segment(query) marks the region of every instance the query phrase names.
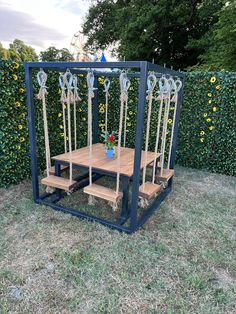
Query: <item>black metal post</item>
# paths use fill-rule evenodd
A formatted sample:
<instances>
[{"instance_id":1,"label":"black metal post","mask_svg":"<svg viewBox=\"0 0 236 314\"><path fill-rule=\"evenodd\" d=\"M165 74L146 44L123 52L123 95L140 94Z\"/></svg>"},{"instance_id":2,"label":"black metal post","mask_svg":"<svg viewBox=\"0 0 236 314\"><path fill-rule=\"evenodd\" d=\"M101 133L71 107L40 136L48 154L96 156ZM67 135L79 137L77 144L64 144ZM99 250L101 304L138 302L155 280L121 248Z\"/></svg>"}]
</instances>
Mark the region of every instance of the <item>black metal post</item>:
<instances>
[{"instance_id":1,"label":"black metal post","mask_svg":"<svg viewBox=\"0 0 236 314\"><path fill-rule=\"evenodd\" d=\"M33 195L34 201L37 202L39 198L39 188L38 175L37 156L36 152L37 152L36 142L35 121L35 111L33 97L32 76L32 69L27 66L27 64L25 64L25 75L26 85L27 101L28 113L29 133L30 145L31 167L32 181Z\"/></svg>"},{"instance_id":2,"label":"black metal post","mask_svg":"<svg viewBox=\"0 0 236 314\"><path fill-rule=\"evenodd\" d=\"M135 144L134 164L133 175L133 186L132 191L131 212L131 216L130 225L132 231L136 228L137 218L137 212L139 193L139 184L140 166L142 150L143 129L144 119L144 111L146 99L147 73L148 75L147 68L147 62L141 61L140 64L140 71L139 94L138 108L137 117L136 131Z\"/></svg>"}]
</instances>

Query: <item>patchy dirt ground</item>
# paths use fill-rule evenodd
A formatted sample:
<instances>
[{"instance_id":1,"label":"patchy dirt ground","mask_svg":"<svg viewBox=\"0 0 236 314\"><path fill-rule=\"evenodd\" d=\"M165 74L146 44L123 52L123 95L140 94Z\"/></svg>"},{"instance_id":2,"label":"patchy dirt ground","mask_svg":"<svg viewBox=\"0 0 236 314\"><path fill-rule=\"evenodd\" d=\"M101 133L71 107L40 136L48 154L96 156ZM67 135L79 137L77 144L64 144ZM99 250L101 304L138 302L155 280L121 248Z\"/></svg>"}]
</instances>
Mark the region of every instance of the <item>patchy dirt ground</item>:
<instances>
[{"instance_id":1,"label":"patchy dirt ground","mask_svg":"<svg viewBox=\"0 0 236 314\"><path fill-rule=\"evenodd\" d=\"M236 178L229 177L177 167L173 192L142 229L130 236L110 230L98 224L81 220L33 203L31 197L31 185L28 181L7 190L0 189L0 313L169 313L236 313L236 239L235 235L236 225ZM63 201L82 207L87 207L87 198L79 191ZM111 210L108 206L105 210L107 215L112 215Z\"/></svg>"}]
</instances>

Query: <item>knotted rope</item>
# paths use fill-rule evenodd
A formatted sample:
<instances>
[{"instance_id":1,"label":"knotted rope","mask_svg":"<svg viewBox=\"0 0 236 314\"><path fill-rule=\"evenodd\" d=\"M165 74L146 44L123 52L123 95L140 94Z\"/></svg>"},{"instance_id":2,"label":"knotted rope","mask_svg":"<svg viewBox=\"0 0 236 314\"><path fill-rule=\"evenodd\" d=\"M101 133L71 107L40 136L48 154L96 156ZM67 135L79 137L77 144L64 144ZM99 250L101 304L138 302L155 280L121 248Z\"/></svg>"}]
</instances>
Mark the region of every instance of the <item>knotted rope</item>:
<instances>
[{"instance_id":1,"label":"knotted rope","mask_svg":"<svg viewBox=\"0 0 236 314\"><path fill-rule=\"evenodd\" d=\"M49 173L51 166L50 147L49 140L48 127L47 118L46 99L46 95L48 94L47 89L46 83L47 79L47 75L41 68L40 70L37 74L37 80L40 87L37 97L38 99L42 100L43 107L43 111L44 131L45 144L46 160L46 171L48 177L51 174Z\"/></svg>"},{"instance_id":2,"label":"knotted rope","mask_svg":"<svg viewBox=\"0 0 236 314\"><path fill-rule=\"evenodd\" d=\"M76 75L73 75L72 79L73 91L73 95L74 111L74 148L76 151L77 147L77 127L76 110L76 103L77 101L81 101L81 97L80 99L78 92L78 88L77 83L78 85L78 80Z\"/></svg>"},{"instance_id":3,"label":"knotted rope","mask_svg":"<svg viewBox=\"0 0 236 314\"><path fill-rule=\"evenodd\" d=\"M68 137L69 155L69 160L70 170L69 179L71 184L72 182L72 149L71 132L71 112L70 107L71 101L73 98L73 91L72 93L73 88L72 84L73 80L73 77L70 71L68 70L67 70L64 75L64 81L67 88L67 108L68 126Z\"/></svg>"},{"instance_id":4,"label":"knotted rope","mask_svg":"<svg viewBox=\"0 0 236 314\"><path fill-rule=\"evenodd\" d=\"M110 94L109 96L110 81L107 77L104 82L104 86L105 98L105 141L107 141L107 137L108 133L107 129L108 119L108 101Z\"/></svg>"},{"instance_id":5,"label":"knotted rope","mask_svg":"<svg viewBox=\"0 0 236 314\"><path fill-rule=\"evenodd\" d=\"M165 151L166 139L167 131L167 127L169 112L171 96L171 92L173 87L173 82L174 82L172 78L171 78L167 80L169 81L168 82L166 86L165 101L165 106L164 117L162 133L161 153L160 162L160 168L161 166L160 174L162 177L163 173L164 161Z\"/></svg>"},{"instance_id":6,"label":"knotted rope","mask_svg":"<svg viewBox=\"0 0 236 314\"><path fill-rule=\"evenodd\" d=\"M155 75L154 74L150 74L147 79L147 83L148 87L147 92L148 108L147 124L146 129L145 149L144 162L143 174L142 181L142 188L144 192L146 176L147 160L148 151L149 139L150 130L151 118L152 108L153 96L153 92L156 85L157 80Z\"/></svg>"},{"instance_id":7,"label":"knotted rope","mask_svg":"<svg viewBox=\"0 0 236 314\"><path fill-rule=\"evenodd\" d=\"M170 167L170 162L172 146L173 142L174 130L175 126L176 114L178 102L178 94L180 90L182 87L182 81L178 79L173 83L174 90L174 94L171 100L171 102L174 102L174 111L172 125L171 135L169 149L168 157L167 168L168 170Z\"/></svg>"},{"instance_id":8,"label":"knotted rope","mask_svg":"<svg viewBox=\"0 0 236 314\"><path fill-rule=\"evenodd\" d=\"M63 118L63 122L64 146L64 150L66 154L67 152L67 137L66 122L66 118L65 103L67 102L66 89L64 77L65 76L61 74L59 77L59 82L61 90L61 96L60 100L62 105Z\"/></svg>"},{"instance_id":9,"label":"knotted rope","mask_svg":"<svg viewBox=\"0 0 236 314\"><path fill-rule=\"evenodd\" d=\"M164 95L166 91L166 89L168 82L167 80L164 76L160 78L159 83L159 95L156 100L160 100L160 105L159 109L157 126L156 130L156 134L155 151L154 149L155 154L155 158L153 164L152 182L154 185L155 181L155 177L157 161L157 154L159 142L160 132L161 121L163 106Z\"/></svg>"},{"instance_id":10,"label":"knotted rope","mask_svg":"<svg viewBox=\"0 0 236 314\"><path fill-rule=\"evenodd\" d=\"M126 138L127 120L128 102L128 90L130 86L130 81L127 76L127 74L126 72L122 72L120 75L120 88L121 92L120 99L123 106L125 106L125 110L124 125L124 130L123 145L125 148L126 142ZM123 121L123 117L122 115L122 119Z\"/></svg>"}]
</instances>

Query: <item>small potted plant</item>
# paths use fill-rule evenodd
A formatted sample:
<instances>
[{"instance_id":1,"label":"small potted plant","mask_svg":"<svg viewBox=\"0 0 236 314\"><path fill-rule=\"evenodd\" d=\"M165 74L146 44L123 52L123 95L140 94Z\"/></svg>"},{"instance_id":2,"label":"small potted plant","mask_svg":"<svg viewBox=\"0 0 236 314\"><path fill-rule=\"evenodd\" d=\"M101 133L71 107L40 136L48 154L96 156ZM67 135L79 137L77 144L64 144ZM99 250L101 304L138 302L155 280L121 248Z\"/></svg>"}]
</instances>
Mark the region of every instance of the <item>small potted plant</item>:
<instances>
[{"instance_id":1,"label":"small potted plant","mask_svg":"<svg viewBox=\"0 0 236 314\"><path fill-rule=\"evenodd\" d=\"M113 131L113 132L109 134L108 132L103 135L106 149L106 155L108 158L112 158L115 153L116 136L116 132Z\"/></svg>"}]
</instances>

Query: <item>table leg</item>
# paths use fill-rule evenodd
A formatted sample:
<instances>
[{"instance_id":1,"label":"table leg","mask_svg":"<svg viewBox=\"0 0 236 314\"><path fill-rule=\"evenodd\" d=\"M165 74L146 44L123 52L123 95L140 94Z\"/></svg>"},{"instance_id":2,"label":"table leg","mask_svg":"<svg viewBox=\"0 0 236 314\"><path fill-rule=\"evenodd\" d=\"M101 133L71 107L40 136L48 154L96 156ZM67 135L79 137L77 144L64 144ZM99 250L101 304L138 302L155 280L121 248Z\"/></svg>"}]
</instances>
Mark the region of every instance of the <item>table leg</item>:
<instances>
[{"instance_id":1,"label":"table leg","mask_svg":"<svg viewBox=\"0 0 236 314\"><path fill-rule=\"evenodd\" d=\"M60 161L59 163L56 159L55 164L55 176L61 177L61 166ZM61 198L61 190L57 188L56 189L56 194L59 199Z\"/></svg>"},{"instance_id":2,"label":"table leg","mask_svg":"<svg viewBox=\"0 0 236 314\"><path fill-rule=\"evenodd\" d=\"M128 199L129 201L129 188L130 178L127 176L121 176L122 186L123 190L122 207L121 213L119 221L120 224L124 223L127 218L129 214Z\"/></svg>"}]
</instances>

